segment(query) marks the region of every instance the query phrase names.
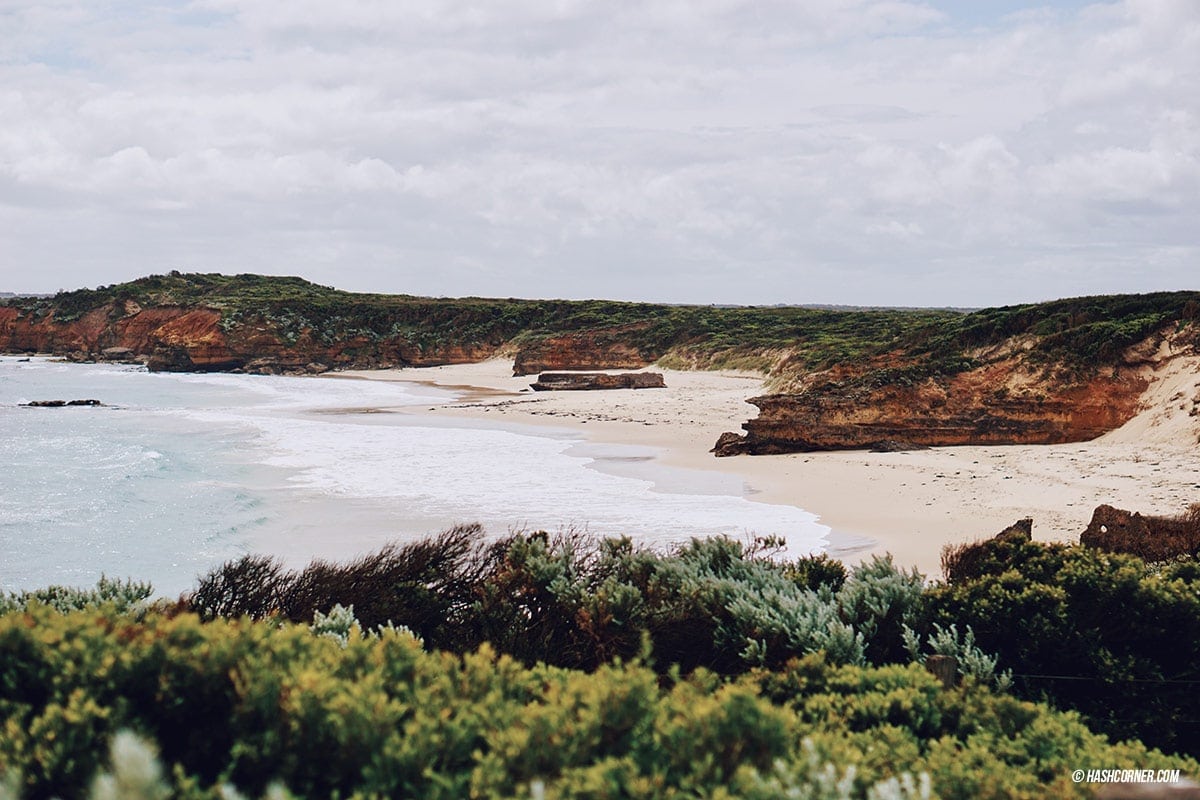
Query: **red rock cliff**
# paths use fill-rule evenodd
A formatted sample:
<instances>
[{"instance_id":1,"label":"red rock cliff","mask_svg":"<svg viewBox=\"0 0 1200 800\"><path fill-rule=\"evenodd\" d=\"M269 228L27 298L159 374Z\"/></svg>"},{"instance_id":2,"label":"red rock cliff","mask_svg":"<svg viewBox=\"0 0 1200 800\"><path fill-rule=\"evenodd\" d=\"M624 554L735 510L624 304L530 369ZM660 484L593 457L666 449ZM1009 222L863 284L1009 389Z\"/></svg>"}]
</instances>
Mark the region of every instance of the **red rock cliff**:
<instances>
[{"instance_id":1,"label":"red rock cliff","mask_svg":"<svg viewBox=\"0 0 1200 800\"><path fill-rule=\"evenodd\" d=\"M646 353L628 341L630 334L645 328L648 324L575 332L550 337L523 344L519 349L514 360L513 375L520 376L558 370L585 370L638 369L649 365L658 357L658 353Z\"/></svg>"},{"instance_id":2,"label":"red rock cliff","mask_svg":"<svg viewBox=\"0 0 1200 800\"><path fill-rule=\"evenodd\" d=\"M225 371L238 369L260 372L287 372L342 367L427 366L454 363L472 363L493 357L498 347L486 344L420 347L400 337L379 340L361 336L326 342L308 328L290 341L268 320L249 320L225 329L220 310L201 307L158 306L144 309L131 301L94 308L76 319L61 323L52 314L36 317L21 314L16 308L0 306L0 352L38 352L96 358L108 347L127 348L133 356L143 358L155 371Z\"/></svg>"},{"instance_id":3,"label":"red rock cliff","mask_svg":"<svg viewBox=\"0 0 1200 800\"><path fill-rule=\"evenodd\" d=\"M1125 423L1135 415L1148 381L1131 368L1085 379L1058 379L1027 372L1015 358L945 378L928 378L911 385L896 384L844 390L835 382L826 382L799 393L760 396L748 400L760 409L759 416L743 424L744 435L724 434L714 449L717 455L760 454L843 449L896 448L977 444L1047 444L1091 440Z\"/></svg>"}]
</instances>

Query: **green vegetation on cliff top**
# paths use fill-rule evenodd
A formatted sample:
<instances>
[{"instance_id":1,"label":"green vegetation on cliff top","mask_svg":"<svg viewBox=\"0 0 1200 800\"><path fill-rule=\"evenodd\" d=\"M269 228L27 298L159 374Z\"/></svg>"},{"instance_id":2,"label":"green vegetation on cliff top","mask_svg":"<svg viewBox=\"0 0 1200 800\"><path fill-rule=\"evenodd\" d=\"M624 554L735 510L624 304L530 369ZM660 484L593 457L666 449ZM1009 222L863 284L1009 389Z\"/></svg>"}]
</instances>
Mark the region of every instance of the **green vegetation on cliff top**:
<instances>
[{"instance_id":1,"label":"green vegetation on cliff top","mask_svg":"<svg viewBox=\"0 0 1200 800\"><path fill-rule=\"evenodd\" d=\"M224 329L265 321L291 341L306 331L324 343L360 336L370 339L400 337L420 347L517 343L571 332L604 331L607 339L634 347L648 360L662 359L667 366L703 368L748 367L785 376L842 365L864 366L877 357L892 363L863 377L875 384L952 374L977 365L982 353L1014 337L1027 337L1029 357L1035 362L1063 363L1072 368L1099 368L1117 363L1125 349L1158 330L1186 326L1200 317L1200 291L1089 297L963 312L943 309L835 309L789 306L733 307L674 305L596 300L577 301L482 298L438 298L345 292L297 278L252 275L188 274L173 272L111 286L62 292L50 298L13 298L3 303L39 317L53 312L56 321L69 322L96 308L131 300L142 306L199 306L220 310Z\"/></svg>"}]
</instances>

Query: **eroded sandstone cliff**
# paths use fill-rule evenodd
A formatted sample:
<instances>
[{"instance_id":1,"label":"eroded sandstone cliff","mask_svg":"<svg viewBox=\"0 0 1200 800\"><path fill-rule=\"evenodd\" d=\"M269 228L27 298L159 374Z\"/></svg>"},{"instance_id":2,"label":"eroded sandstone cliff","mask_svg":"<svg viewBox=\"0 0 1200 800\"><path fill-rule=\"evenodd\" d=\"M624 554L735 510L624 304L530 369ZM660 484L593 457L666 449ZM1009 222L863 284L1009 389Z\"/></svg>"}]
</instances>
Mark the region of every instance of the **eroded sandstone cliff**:
<instances>
[{"instance_id":1,"label":"eroded sandstone cliff","mask_svg":"<svg viewBox=\"0 0 1200 800\"><path fill-rule=\"evenodd\" d=\"M535 339L521 344L515 355L513 371L514 376L530 375L552 370L590 370L639 369L652 363L661 353L645 351L630 341L632 335L647 328L645 324L581 331Z\"/></svg>"},{"instance_id":2,"label":"eroded sandstone cliff","mask_svg":"<svg viewBox=\"0 0 1200 800\"><path fill-rule=\"evenodd\" d=\"M848 449L908 449L931 446L971 445L1050 444L1092 440L1123 425L1137 414L1149 381L1146 366L1156 358L1171 358L1173 352L1191 352L1191 346L1168 328L1127 349L1118 364L1098 370L1068 369L1029 358L1021 346L998 349L1000 357L955 374L907 378L902 354L894 355L899 363L895 370L879 369L879 363L843 367L810 377L802 391L753 397L747 401L759 408L758 416L743 423L743 434L724 433L712 450L718 456Z\"/></svg>"},{"instance_id":3,"label":"eroded sandstone cliff","mask_svg":"<svg viewBox=\"0 0 1200 800\"><path fill-rule=\"evenodd\" d=\"M17 308L0 306L0 350L8 352L35 352L65 355L80 359L102 359L106 350L120 349L126 357L145 361L152 371L245 371L263 373L315 372L338 367L428 366L453 363L472 363L494 356L496 345L451 343L443 346L417 344L404 336L374 337L363 334L330 340L309 327L293 333L266 317L239 320L237 324L228 324L221 310L204 307L157 306L145 309L132 302L106 304L83 313L76 318L61 322L53 312L42 315L24 314Z\"/></svg>"}]
</instances>

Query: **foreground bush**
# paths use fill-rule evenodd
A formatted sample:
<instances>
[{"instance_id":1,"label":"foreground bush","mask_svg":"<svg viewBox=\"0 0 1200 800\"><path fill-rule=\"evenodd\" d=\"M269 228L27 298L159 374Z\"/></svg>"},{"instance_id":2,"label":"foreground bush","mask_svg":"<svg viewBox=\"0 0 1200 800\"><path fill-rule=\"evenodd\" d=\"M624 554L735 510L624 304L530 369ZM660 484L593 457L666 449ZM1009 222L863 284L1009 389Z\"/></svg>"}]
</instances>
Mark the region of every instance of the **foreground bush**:
<instances>
[{"instance_id":1,"label":"foreground bush","mask_svg":"<svg viewBox=\"0 0 1200 800\"><path fill-rule=\"evenodd\" d=\"M53 586L33 591L0 593L0 614L28 607L31 603L48 605L62 612L78 610L103 604L109 605L116 611L124 613L136 612L149 607L153 588L149 583L110 579L102 575L95 589L80 589L72 587Z\"/></svg>"},{"instance_id":2,"label":"foreground bush","mask_svg":"<svg viewBox=\"0 0 1200 800\"><path fill-rule=\"evenodd\" d=\"M1200 565L1193 558L1156 566L1130 555L1108 553L1085 547L1033 542L1026 527L1014 527L991 540L956 549L951 555L950 583L929 588L924 599L930 621L971 628L980 647L1013 672L1015 690L1027 697L1048 699L1059 707L1079 710L1094 728L1120 738L1136 738L1163 749L1200 755L1200 599Z\"/></svg>"},{"instance_id":3,"label":"foreground bush","mask_svg":"<svg viewBox=\"0 0 1200 800\"><path fill-rule=\"evenodd\" d=\"M666 554L639 549L626 539L599 542L576 536L521 535L484 545L473 528L457 528L434 540L393 547L346 565L317 564L291 573L264 559L246 558L212 572L187 602L208 617L244 614L262 620L276 613L303 624L350 603L367 629L390 623L410 627L432 648L468 654L487 643L523 662L593 669L616 658L634 659L648 640L660 674L676 666L685 674L701 667L731 676L821 651L833 663L882 665L918 661L933 653L955 656L963 672L1033 699L1080 711L1089 725L1116 738L1136 738L1169 751L1200 755L1200 570L1192 559L1152 566L1133 557L1031 541L1031 522L1023 521L987 542L948 549L944 560L948 584L925 587L920 574L899 569L887 559L873 559L849 571L823 557L776 564L761 549L722 539L689 542Z\"/></svg>"},{"instance_id":4,"label":"foreground bush","mask_svg":"<svg viewBox=\"0 0 1200 800\"><path fill-rule=\"evenodd\" d=\"M822 556L780 564L768 559L762 550L727 539L694 540L666 554L638 548L627 538L599 541L576 535L525 534L481 544L478 526L456 528L431 540L390 547L342 566L318 561L301 571L287 571L272 559L250 556L228 563L204 577L183 604L208 619L245 615L259 620L276 614L295 622L308 622L338 605L353 605L360 622L368 629L389 623L409 627L434 648L468 653L487 643L527 663L542 661L570 667L594 668L611 660L636 656L648 636L662 669L678 664L686 672L701 666L729 674L822 650L839 663L904 661L903 628L915 620L924 579L879 558L847 574L843 566Z\"/></svg>"},{"instance_id":5,"label":"foreground bush","mask_svg":"<svg viewBox=\"0 0 1200 800\"><path fill-rule=\"evenodd\" d=\"M706 670L667 679L638 664L609 664L590 673L540 665L527 667L488 648L464 655L426 651L411 633L388 629L367 637L354 625L344 639L277 621L201 620L194 615L124 614L106 605L66 614L36 603L0 617L0 773L19 777L24 798L81 797L102 767L111 737L125 728L157 744L170 792L177 797L212 798L223 783L258 797L276 780L302 797L527 797L535 780L550 798L774 798L782 796L865 797L873 785L891 780L897 797L918 796L923 773L939 798L1083 797L1087 788L1070 782L1070 770L1083 766L1197 769L1191 761L1167 758L1138 744L1110 745L1073 716L1001 695L972 682L948 692L917 666L873 668L831 665L820 654L728 680Z\"/></svg>"},{"instance_id":6,"label":"foreground bush","mask_svg":"<svg viewBox=\"0 0 1200 800\"><path fill-rule=\"evenodd\" d=\"M390 623L403 624L427 639L438 637L445 629L454 627L475 596L479 585L495 560L495 545L480 544L483 537L480 525L463 525L427 539L389 546L343 565L317 560L301 571L288 571L274 558L250 555L230 562L200 578L197 590L186 597L185 605L205 618L248 616L255 620L277 615L295 622L312 621L316 613L327 613L336 605L353 606L362 625L373 628Z\"/></svg>"}]
</instances>

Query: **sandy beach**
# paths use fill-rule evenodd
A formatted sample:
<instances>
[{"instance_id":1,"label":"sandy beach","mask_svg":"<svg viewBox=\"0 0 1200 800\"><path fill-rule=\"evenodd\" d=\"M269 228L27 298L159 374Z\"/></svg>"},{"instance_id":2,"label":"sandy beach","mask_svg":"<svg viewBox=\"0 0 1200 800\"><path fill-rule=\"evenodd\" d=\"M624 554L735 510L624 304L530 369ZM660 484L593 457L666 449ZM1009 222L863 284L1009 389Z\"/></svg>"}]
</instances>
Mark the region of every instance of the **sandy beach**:
<instances>
[{"instance_id":1,"label":"sandy beach","mask_svg":"<svg viewBox=\"0 0 1200 800\"><path fill-rule=\"evenodd\" d=\"M989 537L1018 519L1032 516L1037 540L1076 541L1099 503L1154 514L1175 513L1200 500L1200 417L1191 415L1200 385L1200 361L1178 358L1152 376L1144 411L1123 427L1092 442L1046 446L956 447L892 453L844 452L717 458L708 452L722 431L735 431L758 410L744 400L762 392L762 376L748 373L659 371L665 375L666 389L533 393L528 386L536 376L512 377L510 360L498 359L480 363L416 369L342 372L343 377L416 382L461 391L458 401L430 407L426 413L440 417L460 417L572 429L591 441L654 447L662 465L723 473L741 478L747 500L800 506L832 528L829 552L851 564L876 553L891 553L900 565L915 566L929 577L939 577L942 546Z\"/></svg>"}]
</instances>

